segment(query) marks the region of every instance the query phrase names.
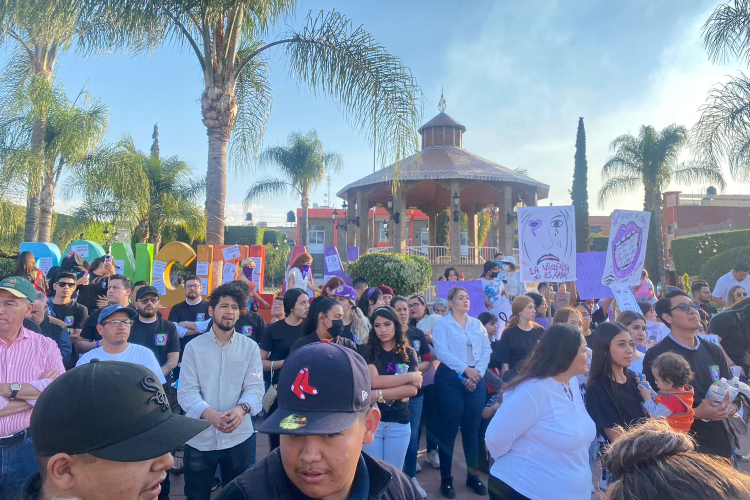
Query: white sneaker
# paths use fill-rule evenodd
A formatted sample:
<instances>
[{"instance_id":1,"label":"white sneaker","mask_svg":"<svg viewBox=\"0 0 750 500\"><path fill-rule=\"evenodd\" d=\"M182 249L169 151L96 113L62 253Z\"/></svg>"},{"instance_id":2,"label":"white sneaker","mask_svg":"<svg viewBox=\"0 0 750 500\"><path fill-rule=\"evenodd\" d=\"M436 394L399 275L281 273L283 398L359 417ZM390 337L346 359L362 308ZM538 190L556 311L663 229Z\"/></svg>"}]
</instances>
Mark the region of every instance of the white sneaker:
<instances>
[{"instance_id":1,"label":"white sneaker","mask_svg":"<svg viewBox=\"0 0 750 500\"><path fill-rule=\"evenodd\" d=\"M422 488L418 482L416 477L410 479L414 487L417 491L421 497L422 499L426 499L427 495L426 491Z\"/></svg>"},{"instance_id":2,"label":"white sneaker","mask_svg":"<svg viewBox=\"0 0 750 500\"><path fill-rule=\"evenodd\" d=\"M437 450L435 450L428 452L426 458L426 462L430 464L435 468L440 468L440 461L439 456Z\"/></svg>"},{"instance_id":3,"label":"white sneaker","mask_svg":"<svg viewBox=\"0 0 750 500\"><path fill-rule=\"evenodd\" d=\"M420 464L417 461L416 466L416 472L421 472L422 469Z\"/></svg>"}]
</instances>

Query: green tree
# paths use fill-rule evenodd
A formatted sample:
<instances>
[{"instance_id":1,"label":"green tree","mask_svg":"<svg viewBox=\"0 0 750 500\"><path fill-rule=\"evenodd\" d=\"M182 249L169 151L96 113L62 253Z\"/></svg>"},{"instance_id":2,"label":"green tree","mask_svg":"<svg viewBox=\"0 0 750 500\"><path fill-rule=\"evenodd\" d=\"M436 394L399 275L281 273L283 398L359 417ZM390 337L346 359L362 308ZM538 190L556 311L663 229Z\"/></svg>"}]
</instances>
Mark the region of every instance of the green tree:
<instances>
[{"instance_id":1,"label":"green tree","mask_svg":"<svg viewBox=\"0 0 750 500\"><path fill-rule=\"evenodd\" d=\"M628 134L620 135L611 144L609 149L615 152L607 161L602 170L603 184L599 192L599 205L602 206L608 201L623 194L644 189L644 211L651 211L651 216L647 249L646 268L652 277L659 277L660 282L664 282L664 260L662 228L662 192L673 181L688 185L705 181L715 183L723 189L725 185L721 170L714 165L691 162L680 163L678 158L688 139L687 129L683 126L672 124L658 132L652 126L641 126L638 137Z\"/></svg>"},{"instance_id":2,"label":"green tree","mask_svg":"<svg viewBox=\"0 0 750 500\"><path fill-rule=\"evenodd\" d=\"M308 237L308 210L311 190L320 184L324 178L326 171L334 173L339 172L344 161L338 152L325 151L315 129L304 135L299 132L293 132L289 135L287 147L279 146L268 148L261 153L259 160L261 165L271 167L279 170L282 178L264 177L255 182L248 190L245 197L245 205L249 205L257 198L283 195L290 189L299 195L301 200L302 214L300 221L300 245L307 245Z\"/></svg>"},{"instance_id":3,"label":"green tree","mask_svg":"<svg viewBox=\"0 0 750 500\"><path fill-rule=\"evenodd\" d=\"M204 90L201 97L201 110L208 137L207 196L207 244L223 243L226 190L227 152L231 156L233 166L240 166L259 149L271 102L271 87L267 78L269 51L275 47L281 48L288 61L291 77L315 94L322 93L333 99L353 126L363 132L372 144L377 136L377 153L383 165L388 160L397 161L418 150L417 131L421 120L420 91L407 67L381 45L362 27L354 28L346 17L336 11L308 17L303 29L274 33L275 28L295 12L297 0L212 0L173 2L150 0L122 0L118 2L102 2L112 4L137 26L160 21L164 39L174 40L195 54L203 76Z\"/></svg>"},{"instance_id":4,"label":"green tree","mask_svg":"<svg viewBox=\"0 0 750 500\"><path fill-rule=\"evenodd\" d=\"M80 219L129 225L140 243L152 242L158 250L162 240L162 232L169 228L181 228L192 241L203 238L205 234L205 213L199 199L204 193L205 183L191 180L191 169L187 163L175 157L161 158L138 151L131 136L126 135L115 145L102 148L71 169L71 175L66 182L65 191L66 196L81 195L85 203L74 214Z\"/></svg>"},{"instance_id":5,"label":"green tree","mask_svg":"<svg viewBox=\"0 0 750 500\"><path fill-rule=\"evenodd\" d=\"M589 223L588 219L589 215L588 190L587 186L588 176L588 168L586 154L586 138L583 117L579 117L575 149L573 182L570 194L575 210L576 240L577 252L588 252L590 245Z\"/></svg>"}]
</instances>

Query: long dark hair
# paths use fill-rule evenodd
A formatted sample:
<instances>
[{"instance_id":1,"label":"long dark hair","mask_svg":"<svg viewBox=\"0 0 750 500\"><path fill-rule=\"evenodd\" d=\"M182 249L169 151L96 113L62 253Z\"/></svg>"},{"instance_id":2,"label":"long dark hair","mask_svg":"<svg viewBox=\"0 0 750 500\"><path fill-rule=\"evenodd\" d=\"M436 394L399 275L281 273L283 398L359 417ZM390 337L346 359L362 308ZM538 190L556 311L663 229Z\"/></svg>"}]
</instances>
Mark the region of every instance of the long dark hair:
<instances>
[{"instance_id":1,"label":"long dark hair","mask_svg":"<svg viewBox=\"0 0 750 500\"><path fill-rule=\"evenodd\" d=\"M339 305L334 299L324 296L318 296L311 302L307 317L304 324L303 331L305 335L311 334L317 330L318 322L318 317L320 313L327 314L334 306Z\"/></svg>"},{"instance_id":2,"label":"long dark hair","mask_svg":"<svg viewBox=\"0 0 750 500\"><path fill-rule=\"evenodd\" d=\"M391 306L381 306L374 311L370 321L374 325L375 318L380 317L384 318L393 322L395 330L395 344L394 353L400 355L403 360L408 363L410 359L408 341L406 335L395 311ZM378 337L373 326L372 326L367 342L364 347L364 358L372 360L376 367L382 368L381 359L381 355L383 352L382 343Z\"/></svg>"},{"instance_id":3,"label":"long dark hair","mask_svg":"<svg viewBox=\"0 0 750 500\"><path fill-rule=\"evenodd\" d=\"M31 282L35 281L37 268L35 258L32 252L28 251L24 251L19 254L16 263L15 269L13 275L26 278L31 277Z\"/></svg>"},{"instance_id":4,"label":"long dark hair","mask_svg":"<svg viewBox=\"0 0 750 500\"><path fill-rule=\"evenodd\" d=\"M544 334L539 342L533 349L530 354L521 364L518 375L508 384L504 391L514 389L524 382L534 379L542 379L552 377L564 372L568 369L577 355L580 347L585 341L580 329L572 325L559 323L551 326Z\"/></svg>"},{"instance_id":5,"label":"long dark hair","mask_svg":"<svg viewBox=\"0 0 750 500\"><path fill-rule=\"evenodd\" d=\"M369 312L371 303L376 303L382 296L382 292L378 288L374 287L370 287L364 291L360 297L357 302L357 307L362 310L365 316L369 318Z\"/></svg>"},{"instance_id":6,"label":"long dark hair","mask_svg":"<svg viewBox=\"0 0 750 500\"><path fill-rule=\"evenodd\" d=\"M591 367L587 384L590 388L593 384L604 381L608 381L611 387L613 366L610 353L611 342L613 338L621 333L630 331L625 326L617 322L606 322L599 325L592 334L592 341L590 345L592 350Z\"/></svg>"},{"instance_id":7,"label":"long dark hair","mask_svg":"<svg viewBox=\"0 0 750 500\"><path fill-rule=\"evenodd\" d=\"M449 280L450 272L452 271L456 274L457 280L461 280L459 278L459 274L456 268L454 267L447 267L444 272L444 276L446 280Z\"/></svg>"},{"instance_id":8,"label":"long dark hair","mask_svg":"<svg viewBox=\"0 0 750 500\"><path fill-rule=\"evenodd\" d=\"M292 310L295 307L296 303L301 295L307 295L305 291L301 289L296 288L292 288L285 291L283 298L283 307L286 317L290 317L289 316Z\"/></svg>"}]
</instances>

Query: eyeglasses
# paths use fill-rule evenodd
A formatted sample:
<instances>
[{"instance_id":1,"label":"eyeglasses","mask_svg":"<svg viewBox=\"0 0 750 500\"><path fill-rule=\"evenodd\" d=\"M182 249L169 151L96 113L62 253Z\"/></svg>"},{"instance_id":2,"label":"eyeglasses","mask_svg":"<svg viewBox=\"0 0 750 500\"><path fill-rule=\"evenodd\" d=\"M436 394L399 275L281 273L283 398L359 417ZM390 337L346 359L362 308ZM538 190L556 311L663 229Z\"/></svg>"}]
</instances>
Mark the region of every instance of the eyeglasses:
<instances>
[{"instance_id":1,"label":"eyeglasses","mask_svg":"<svg viewBox=\"0 0 750 500\"><path fill-rule=\"evenodd\" d=\"M696 303L688 303L690 304L683 303L670 309L670 312L674 310L674 309L678 309L683 312L687 312L691 310L692 309L696 311L700 311L700 305Z\"/></svg>"},{"instance_id":2,"label":"eyeglasses","mask_svg":"<svg viewBox=\"0 0 750 500\"><path fill-rule=\"evenodd\" d=\"M201 285L199 284L195 284L191 285L186 285L185 288L188 289L196 289L201 288Z\"/></svg>"},{"instance_id":3,"label":"eyeglasses","mask_svg":"<svg viewBox=\"0 0 750 500\"><path fill-rule=\"evenodd\" d=\"M66 288L70 287L71 288L76 286L76 284L75 283L67 282L59 282L56 284L60 287Z\"/></svg>"},{"instance_id":4,"label":"eyeglasses","mask_svg":"<svg viewBox=\"0 0 750 500\"><path fill-rule=\"evenodd\" d=\"M421 304L422 303L412 303L407 305L409 309L414 309L418 308Z\"/></svg>"},{"instance_id":5,"label":"eyeglasses","mask_svg":"<svg viewBox=\"0 0 750 500\"><path fill-rule=\"evenodd\" d=\"M159 302L159 298L153 297L155 298L144 298L137 301L141 303L142 304L147 304L152 303L150 304L155 304Z\"/></svg>"},{"instance_id":6,"label":"eyeglasses","mask_svg":"<svg viewBox=\"0 0 750 500\"><path fill-rule=\"evenodd\" d=\"M746 292L735 292L733 295L736 297L747 297L748 295L748 293Z\"/></svg>"},{"instance_id":7,"label":"eyeglasses","mask_svg":"<svg viewBox=\"0 0 750 500\"><path fill-rule=\"evenodd\" d=\"M115 327L120 327L118 326L124 325L127 327L133 326L134 322L133 320L113 320L101 323L103 325L111 324Z\"/></svg>"}]
</instances>

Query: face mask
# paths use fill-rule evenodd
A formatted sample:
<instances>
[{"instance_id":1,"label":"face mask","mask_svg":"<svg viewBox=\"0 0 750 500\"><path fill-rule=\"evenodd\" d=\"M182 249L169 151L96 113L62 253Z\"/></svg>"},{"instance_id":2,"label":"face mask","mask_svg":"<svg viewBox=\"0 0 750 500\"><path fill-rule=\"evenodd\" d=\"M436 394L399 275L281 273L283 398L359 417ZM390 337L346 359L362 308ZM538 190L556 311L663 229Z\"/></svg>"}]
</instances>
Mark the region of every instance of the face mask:
<instances>
[{"instance_id":1,"label":"face mask","mask_svg":"<svg viewBox=\"0 0 750 500\"><path fill-rule=\"evenodd\" d=\"M301 267L303 273L308 273L310 270L310 265L302 265L302 269Z\"/></svg>"},{"instance_id":2,"label":"face mask","mask_svg":"<svg viewBox=\"0 0 750 500\"><path fill-rule=\"evenodd\" d=\"M505 263L502 267L504 271L508 271L510 268L510 266L506 264Z\"/></svg>"},{"instance_id":3,"label":"face mask","mask_svg":"<svg viewBox=\"0 0 750 500\"><path fill-rule=\"evenodd\" d=\"M498 271L494 271L490 273L490 277L493 279L497 278L499 273Z\"/></svg>"},{"instance_id":4,"label":"face mask","mask_svg":"<svg viewBox=\"0 0 750 500\"><path fill-rule=\"evenodd\" d=\"M328 333L334 338L335 338L342 334L344 330L344 324L342 319L338 319L336 320L331 320L332 326L328 329Z\"/></svg>"},{"instance_id":5,"label":"face mask","mask_svg":"<svg viewBox=\"0 0 750 500\"><path fill-rule=\"evenodd\" d=\"M247 266L242 268L242 271L244 275L248 280L252 280L252 277L254 268Z\"/></svg>"}]
</instances>

